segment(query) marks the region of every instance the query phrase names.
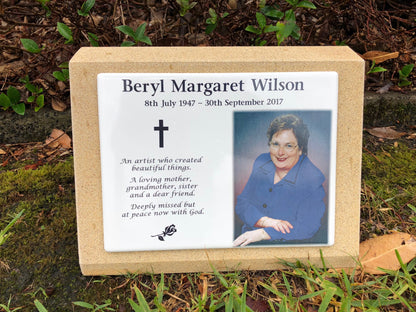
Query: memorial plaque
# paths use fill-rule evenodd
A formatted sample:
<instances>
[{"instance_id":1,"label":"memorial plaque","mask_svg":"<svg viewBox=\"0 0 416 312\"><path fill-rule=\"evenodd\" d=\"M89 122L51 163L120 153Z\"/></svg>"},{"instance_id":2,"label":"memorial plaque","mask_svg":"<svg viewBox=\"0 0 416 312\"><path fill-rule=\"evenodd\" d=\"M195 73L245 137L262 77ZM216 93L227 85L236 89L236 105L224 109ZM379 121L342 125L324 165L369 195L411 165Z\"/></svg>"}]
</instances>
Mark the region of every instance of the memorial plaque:
<instances>
[{"instance_id":1,"label":"memorial plaque","mask_svg":"<svg viewBox=\"0 0 416 312\"><path fill-rule=\"evenodd\" d=\"M360 175L363 87L363 61L348 48L280 48L229 48L83 48L71 60L70 67L79 249L81 269L85 275L118 274L129 272L180 272L237 269L274 269L279 267L279 259L309 261L319 265L321 250L330 266L354 266L353 256L358 255Z\"/></svg>"}]
</instances>

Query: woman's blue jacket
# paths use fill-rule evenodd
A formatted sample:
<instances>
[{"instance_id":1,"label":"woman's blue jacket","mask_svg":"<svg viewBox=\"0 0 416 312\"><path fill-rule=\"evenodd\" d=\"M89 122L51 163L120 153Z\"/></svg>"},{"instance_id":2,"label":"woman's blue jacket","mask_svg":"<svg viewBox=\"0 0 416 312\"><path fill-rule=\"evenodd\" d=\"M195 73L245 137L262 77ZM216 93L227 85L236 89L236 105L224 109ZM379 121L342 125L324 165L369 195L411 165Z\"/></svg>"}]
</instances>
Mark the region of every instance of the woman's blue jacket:
<instances>
[{"instance_id":1,"label":"woman's blue jacket","mask_svg":"<svg viewBox=\"0 0 416 312\"><path fill-rule=\"evenodd\" d=\"M237 197L236 212L244 224L241 232L259 229L254 226L259 219L265 216L276 219L285 220L291 223L293 227L289 233L284 234L271 228L264 228L271 238L271 240L280 240L284 241L295 240L299 240L311 238L319 229L321 225L321 219L326 209L324 201L326 194L322 185L325 179L321 171L311 162L307 156L301 155L298 161L282 180L274 184L275 167L268 152L260 155L254 162L253 169L248 181L242 193Z\"/></svg>"}]
</instances>

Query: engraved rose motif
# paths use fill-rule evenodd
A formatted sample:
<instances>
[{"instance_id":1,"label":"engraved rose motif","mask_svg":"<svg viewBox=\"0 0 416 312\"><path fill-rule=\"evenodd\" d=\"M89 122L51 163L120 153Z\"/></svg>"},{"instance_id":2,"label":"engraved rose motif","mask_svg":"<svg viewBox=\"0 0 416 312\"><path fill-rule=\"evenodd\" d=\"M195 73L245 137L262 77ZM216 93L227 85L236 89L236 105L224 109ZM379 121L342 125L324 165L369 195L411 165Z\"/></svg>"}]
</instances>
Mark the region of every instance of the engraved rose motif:
<instances>
[{"instance_id":1,"label":"engraved rose motif","mask_svg":"<svg viewBox=\"0 0 416 312\"><path fill-rule=\"evenodd\" d=\"M165 241L164 237L168 236L172 236L177 230L174 224L167 226L163 232L160 234L150 236L153 237L159 237L157 238L161 241Z\"/></svg>"}]
</instances>

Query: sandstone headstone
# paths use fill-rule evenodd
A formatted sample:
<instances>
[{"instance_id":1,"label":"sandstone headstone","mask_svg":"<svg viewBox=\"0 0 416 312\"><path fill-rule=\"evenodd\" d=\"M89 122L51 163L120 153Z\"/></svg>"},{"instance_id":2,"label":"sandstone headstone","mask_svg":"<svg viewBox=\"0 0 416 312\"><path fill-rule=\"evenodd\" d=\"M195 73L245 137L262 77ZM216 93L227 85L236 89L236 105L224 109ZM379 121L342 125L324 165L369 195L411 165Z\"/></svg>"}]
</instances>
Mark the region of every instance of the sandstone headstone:
<instances>
[{"instance_id":1,"label":"sandstone headstone","mask_svg":"<svg viewBox=\"0 0 416 312\"><path fill-rule=\"evenodd\" d=\"M278 259L308 261L319 266L322 252L327 265L338 267L355 266L354 257L358 255L359 236L360 183L364 61L347 47L142 47L132 48L82 48L70 61L70 73L79 252L81 270L85 275L118 274L129 272L182 272L245 269L277 269L280 265ZM297 138L287 141L280 137L267 138L266 134L270 124L276 117L290 115L302 119L310 133L307 150ZM259 171L269 176L274 176L274 170L290 165L294 168L263 194L255 177ZM269 219L260 219L255 225L250 218L276 213L277 208L291 226L290 233L273 229ZM313 204L317 195L304 181L320 180L319 207Z\"/></svg>"}]
</instances>

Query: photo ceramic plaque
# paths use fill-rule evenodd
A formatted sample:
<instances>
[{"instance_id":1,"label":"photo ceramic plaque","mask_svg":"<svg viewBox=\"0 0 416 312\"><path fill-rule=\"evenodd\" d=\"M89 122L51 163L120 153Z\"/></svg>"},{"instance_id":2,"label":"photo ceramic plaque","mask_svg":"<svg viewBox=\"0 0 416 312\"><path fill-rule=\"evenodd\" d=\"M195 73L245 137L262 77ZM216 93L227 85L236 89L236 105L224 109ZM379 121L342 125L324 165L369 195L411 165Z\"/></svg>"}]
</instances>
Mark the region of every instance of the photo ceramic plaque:
<instances>
[{"instance_id":1,"label":"photo ceramic plaque","mask_svg":"<svg viewBox=\"0 0 416 312\"><path fill-rule=\"evenodd\" d=\"M98 75L98 100L104 230L104 249L109 252L157 250L222 248L232 248L243 235L264 227L263 236L256 242L247 242L247 248L262 246L326 246L334 244L335 197L338 76L336 72L275 72L271 73L207 73L195 74L103 73ZM303 122L309 134L305 144L297 135L288 138L277 135L268 136L269 125L277 118L294 118ZM257 219L275 213L272 217L291 225L288 233L264 226L266 221ZM279 181L266 181L270 176L272 180L279 165L291 167L290 171ZM315 181L319 186L309 186L305 182Z\"/></svg>"}]
</instances>

